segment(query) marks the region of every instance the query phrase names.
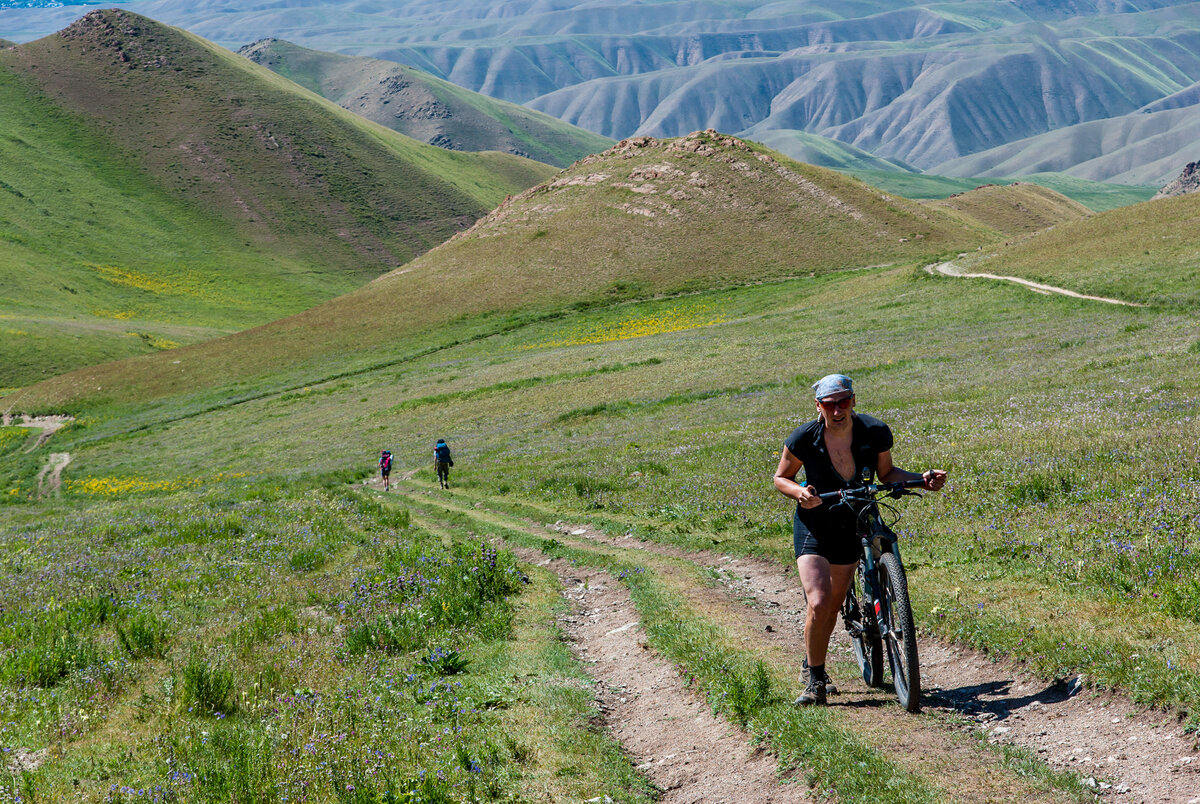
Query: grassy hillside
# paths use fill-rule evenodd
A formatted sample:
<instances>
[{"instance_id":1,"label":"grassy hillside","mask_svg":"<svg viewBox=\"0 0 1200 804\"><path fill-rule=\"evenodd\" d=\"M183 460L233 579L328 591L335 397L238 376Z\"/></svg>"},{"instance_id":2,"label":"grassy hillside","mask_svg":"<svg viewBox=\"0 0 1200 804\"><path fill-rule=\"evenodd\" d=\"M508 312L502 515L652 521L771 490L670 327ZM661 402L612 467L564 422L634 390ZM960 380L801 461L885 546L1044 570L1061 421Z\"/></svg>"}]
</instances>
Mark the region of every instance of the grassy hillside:
<instances>
[{"instance_id":1,"label":"grassy hillside","mask_svg":"<svg viewBox=\"0 0 1200 804\"><path fill-rule=\"evenodd\" d=\"M0 387L23 384L79 366L193 342L279 318L353 289L448 238L508 195L551 175L550 167L504 154L455 154L423 145L359 119L264 70L194 37L122 11L92 13L60 34L0 53L0 209L0 264L6 287L0 298L5 330Z\"/></svg>"},{"instance_id":2,"label":"grassy hillside","mask_svg":"<svg viewBox=\"0 0 1200 804\"><path fill-rule=\"evenodd\" d=\"M239 53L355 113L421 141L449 149L465 151L500 151L563 167L580 158L610 147L613 141L513 103L489 98L405 65L375 59L352 57L308 49L276 39L268 39L242 48Z\"/></svg>"},{"instance_id":3,"label":"grassy hillside","mask_svg":"<svg viewBox=\"0 0 1200 804\"><path fill-rule=\"evenodd\" d=\"M711 132L673 141L635 140L583 161L554 179L506 202L471 229L423 257L356 292L292 318L234 336L215 345L113 366L84 369L20 394L18 406L60 405L83 396L129 400L259 375L273 367L294 367L304 377L341 353L344 369L444 344L448 337L467 338L509 327L509 316L555 314L565 305L582 305L881 264L917 264L993 241L998 233L881 192L834 172L775 158L764 149ZM460 324L435 335L433 329L462 319Z\"/></svg>"},{"instance_id":4,"label":"grassy hillside","mask_svg":"<svg viewBox=\"0 0 1200 804\"><path fill-rule=\"evenodd\" d=\"M1018 183L1009 185L985 185L964 193L951 195L948 199L930 202L931 206L959 214L969 221L989 227L1012 237L1030 235L1063 223L1088 217L1092 213L1086 207L1055 192L1034 184Z\"/></svg>"},{"instance_id":5,"label":"grassy hillside","mask_svg":"<svg viewBox=\"0 0 1200 804\"><path fill-rule=\"evenodd\" d=\"M1157 200L1100 214L1093 217L1057 227L1054 231L1002 251L988 252L963 263L972 270L1025 277L1091 294L1119 297L1128 301L1193 311L1200 302L1200 248L1193 232L1200 223L1200 195L1187 195L1174 198Z\"/></svg>"}]
</instances>

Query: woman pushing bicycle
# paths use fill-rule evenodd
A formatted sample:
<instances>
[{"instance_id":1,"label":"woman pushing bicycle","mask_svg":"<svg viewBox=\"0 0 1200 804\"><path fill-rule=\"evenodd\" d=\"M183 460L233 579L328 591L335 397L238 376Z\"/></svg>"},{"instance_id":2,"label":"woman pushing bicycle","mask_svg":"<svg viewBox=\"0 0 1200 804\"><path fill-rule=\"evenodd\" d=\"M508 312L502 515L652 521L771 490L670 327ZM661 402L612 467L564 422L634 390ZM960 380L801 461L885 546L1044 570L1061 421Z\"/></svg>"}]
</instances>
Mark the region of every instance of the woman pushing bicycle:
<instances>
[{"instance_id":1,"label":"woman pushing bicycle","mask_svg":"<svg viewBox=\"0 0 1200 804\"><path fill-rule=\"evenodd\" d=\"M782 494L798 502L793 520L794 552L807 606L804 631L806 687L795 703L802 705L824 705L831 685L824 669L829 641L862 553L854 511L823 502L820 495L862 486L875 477L882 483L923 480L924 488L935 491L943 487L947 473L937 468L918 475L895 466L890 453L894 441L889 427L879 419L854 412L856 401L850 376L831 373L813 385L818 418L797 428L786 440L773 483ZM807 483L798 483L795 478L803 467Z\"/></svg>"}]
</instances>

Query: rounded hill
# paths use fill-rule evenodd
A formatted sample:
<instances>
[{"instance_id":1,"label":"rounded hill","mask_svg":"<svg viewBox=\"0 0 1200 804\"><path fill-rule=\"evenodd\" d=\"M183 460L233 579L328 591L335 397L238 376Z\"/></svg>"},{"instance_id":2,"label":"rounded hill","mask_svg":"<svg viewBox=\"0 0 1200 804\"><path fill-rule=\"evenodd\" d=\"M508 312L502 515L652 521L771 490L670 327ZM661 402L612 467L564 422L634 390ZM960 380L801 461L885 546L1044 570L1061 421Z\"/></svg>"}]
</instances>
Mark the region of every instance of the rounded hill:
<instances>
[{"instance_id":1,"label":"rounded hill","mask_svg":"<svg viewBox=\"0 0 1200 804\"><path fill-rule=\"evenodd\" d=\"M553 167L508 154L449 153L370 123L250 62L184 32L124 11L94 11L58 34L0 52L0 211L0 305L6 336L0 340L0 387L22 385L78 367L204 340L291 315L358 287L461 231L505 198L554 174Z\"/></svg>"},{"instance_id":2,"label":"rounded hill","mask_svg":"<svg viewBox=\"0 0 1200 804\"><path fill-rule=\"evenodd\" d=\"M344 355L454 338L453 322L492 320L500 328L509 314L549 313L567 307L888 264L916 264L996 240L997 231L886 193L832 171L796 163L738 139L706 130L675 140L633 139L580 161L551 180L511 198L471 227L418 259L352 293L288 319L169 355L82 370L29 390L26 398L68 400L79 396L78 388L117 388L114 399L141 399L274 371Z\"/></svg>"},{"instance_id":3,"label":"rounded hill","mask_svg":"<svg viewBox=\"0 0 1200 804\"><path fill-rule=\"evenodd\" d=\"M945 199L928 202L931 206L961 215L967 220L990 227L1008 236L1017 236L1033 234L1064 222L1082 219L1093 214L1087 207L1053 190L1032 183L1015 183L1006 185L988 184L963 193L954 194Z\"/></svg>"}]
</instances>

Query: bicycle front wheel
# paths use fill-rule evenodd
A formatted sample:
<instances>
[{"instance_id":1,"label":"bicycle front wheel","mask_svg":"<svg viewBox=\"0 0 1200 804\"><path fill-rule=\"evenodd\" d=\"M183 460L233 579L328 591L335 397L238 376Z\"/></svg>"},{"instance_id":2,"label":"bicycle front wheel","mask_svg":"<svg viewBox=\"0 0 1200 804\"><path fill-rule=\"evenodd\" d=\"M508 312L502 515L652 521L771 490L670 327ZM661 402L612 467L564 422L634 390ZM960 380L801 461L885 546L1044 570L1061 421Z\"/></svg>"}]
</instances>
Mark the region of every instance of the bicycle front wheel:
<instances>
[{"instance_id":1,"label":"bicycle front wheel","mask_svg":"<svg viewBox=\"0 0 1200 804\"><path fill-rule=\"evenodd\" d=\"M920 677L915 625L909 600L906 576L898 556L893 553L883 553L879 562L880 582L888 598L887 613L887 633L885 641L896 694L903 707L910 712L918 712L920 705Z\"/></svg>"},{"instance_id":2,"label":"bicycle front wheel","mask_svg":"<svg viewBox=\"0 0 1200 804\"><path fill-rule=\"evenodd\" d=\"M860 604L856 589L865 596L865 587L862 568L860 564L843 605L843 618L846 629L849 633L862 677L867 686L876 688L883 686L883 647L878 626L873 611L868 600L864 606Z\"/></svg>"}]
</instances>

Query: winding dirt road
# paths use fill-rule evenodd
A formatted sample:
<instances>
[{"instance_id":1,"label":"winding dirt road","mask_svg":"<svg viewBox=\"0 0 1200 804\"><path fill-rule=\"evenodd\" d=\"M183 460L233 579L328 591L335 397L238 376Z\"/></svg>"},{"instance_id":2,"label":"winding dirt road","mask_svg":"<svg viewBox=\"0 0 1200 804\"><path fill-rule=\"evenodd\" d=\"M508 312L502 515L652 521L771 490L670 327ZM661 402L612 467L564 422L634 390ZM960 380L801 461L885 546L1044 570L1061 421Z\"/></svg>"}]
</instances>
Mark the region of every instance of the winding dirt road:
<instances>
[{"instance_id":1,"label":"winding dirt road","mask_svg":"<svg viewBox=\"0 0 1200 804\"><path fill-rule=\"evenodd\" d=\"M1070 290L1017 277L986 273L976 273L968 272L951 262L943 262L926 266L926 271L931 274L939 273L946 276L962 278L979 278L1014 282L1037 292L1045 294L1054 294L1117 305L1135 307L1145 307L1143 304L1112 298L1083 294Z\"/></svg>"}]
</instances>

